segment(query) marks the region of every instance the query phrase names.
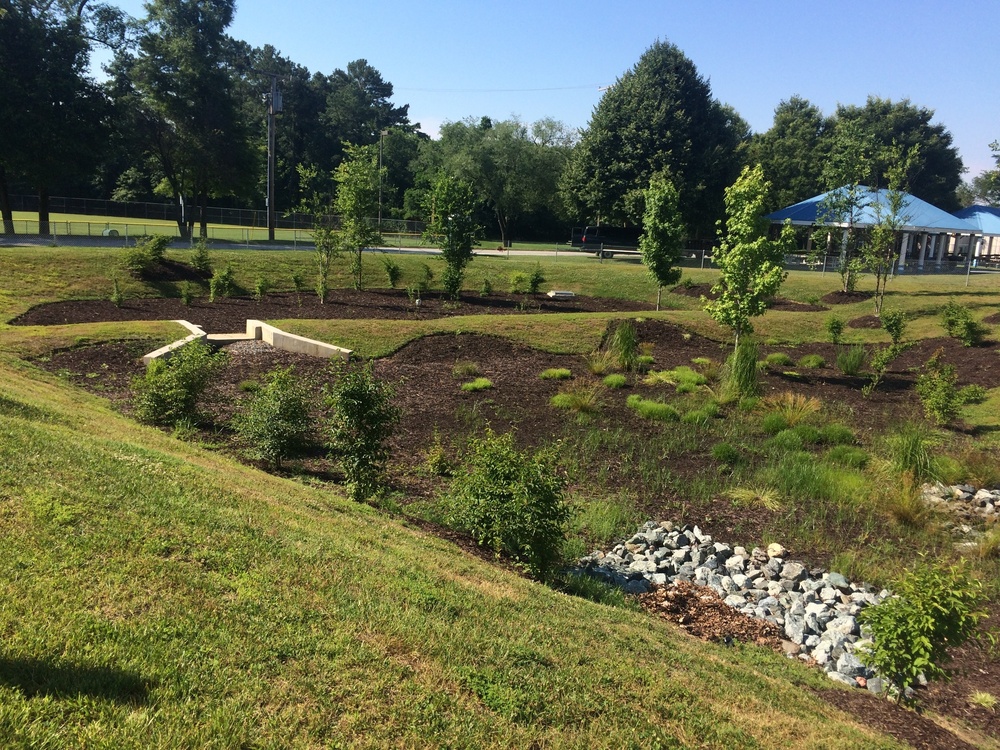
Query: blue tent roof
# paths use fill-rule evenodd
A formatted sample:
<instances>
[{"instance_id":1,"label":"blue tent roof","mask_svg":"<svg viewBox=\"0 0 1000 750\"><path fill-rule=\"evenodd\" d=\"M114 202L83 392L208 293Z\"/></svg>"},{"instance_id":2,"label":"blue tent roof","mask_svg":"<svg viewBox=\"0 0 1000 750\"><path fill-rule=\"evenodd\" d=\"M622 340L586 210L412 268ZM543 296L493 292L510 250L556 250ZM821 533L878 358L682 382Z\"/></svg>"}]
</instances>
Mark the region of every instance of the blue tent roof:
<instances>
[{"instance_id":1,"label":"blue tent roof","mask_svg":"<svg viewBox=\"0 0 1000 750\"><path fill-rule=\"evenodd\" d=\"M906 219L902 228L907 231L977 233L978 229L976 225L946 212L910 194L905 194L903 212ZM824 217L821 204L829 196L846 188L840 188L803 201L768 215L768 219L775 223L780 223L787 219L793 224L808 225L819 223L818 216L822 218L822 223L834 226L842 226L846 223L842 218L830 216ZM872 206L876 203L886 206L886 191L873 189L861 186L864 205L855 226L866 226L876 223L877 217Z\"/></svg>"},{"instance_id":2,"label":"blue tent roof","mask_svg":"<svg viewBox=\"0 0 1000 750\"><path fill-rule=\"evenodd\" d=\"M988 206L975 205L955 212L955 216L968 222L978 227L980 232L985 235L1000 235L1000 208Z\"/></svg>"}]
</instances>

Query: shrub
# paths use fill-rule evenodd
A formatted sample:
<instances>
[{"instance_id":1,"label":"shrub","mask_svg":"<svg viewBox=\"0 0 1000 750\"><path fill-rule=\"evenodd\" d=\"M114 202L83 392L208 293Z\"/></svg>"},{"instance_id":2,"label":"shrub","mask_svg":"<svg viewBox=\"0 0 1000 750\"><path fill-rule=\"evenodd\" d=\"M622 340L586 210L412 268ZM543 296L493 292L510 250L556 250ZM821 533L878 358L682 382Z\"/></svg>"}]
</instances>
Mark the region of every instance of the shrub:
<instances>
[{"instance_id":1,"label":"shrub","mask_svg":"<svg viewBox=\"0 0 1000 750\"><path fill-rule=\"evenodd\" d=\"M116 308L120 308L124 302L124 295L117 277L112 279L113 285L112 291L109 299Z\"/></svg>"},{"instance_id":2,"label":"shrub","mask_svg":"<svg viewBox=\"0 0 1000 750\"><path fill-rule=\"evenodd\" d=\"M783 452L791 452L803 450L803 440L795 430L791 429L785 429L774 435L769 442L770 447Z\"/></svg>"},{"instance_id":3,"label":"shrub","mask_svg":"<svg viewBox=\"0 0 1000 750\"><path fill-rule=\"evenodd\" d=\"M940 440L923 425L905 424L886 438L887 453L895 468L901 473L910 472L916 480L930 480L937 479L937 467L932 450L939 445Z\"/></svg>"},{"instance_id":4,"label":"shrub","mask_svg":"<svg viewBox=\"0 0 1000 750\"><path fill-rule=\"evenodd\" d=\"M564 368L549 368L540 373L539 378L546 380L563 380L571 378L571 370Z\"/></svg>"},{"instance_id":5,"label":"shrub","mask_svg":"<svg viewBox=\"0 0 1000 750\"><path fill-rule=\"evenodd\" d=\"M209 276L212 272L211 260L206 240L201 238L195 243L195 248L190 260L190 266L204 276Z\"/></svg>"},{"instance_id":6,"label":"shrub","mask_svg":"<svg viewBox=\"0 0 1000 750\"><path fill-rule=\"evenodd\" d=\"M865 649L859 649L859 655L864 663L875 670L889 684L889 690L900 702L922 673L929 679L945 676L942 664L948 657L946 649L960 646L972 636L978 622L987 614L979 609L983 599L981 583L970 576L965 563L949 566L923 561L900 577L892 586L896 595L862 611L859 619L871 632L874 642Z\"/></svg>"},{"instance_id":7,"label":"shrub","mask_svg":"<svg viewBox=\"0 0 1000 750\"><path fill-rule=\"evenodd\" d=\"M154 235L137 238L133 247L126 249L122 259L123 268L131 275L137 278L148 277L164 259L166 249L170 246L171 238L164 235Z\"/></svg>"},{"instance_id":8,"label":"shrub","mask_svg":"<svg viewBox=\"0 0 1000 750\"><path fill-rule=\"evenodd\" d=\"M453 300L459 300L462 287L464 280L464 271L452 265L447 265L442 274L442 287L447 297Z\"/></svg>"},{"instance_id":9,"label":"shrub","mask_svg":"<svg viewBox=\"0 0 1000 750\"><path fill-rule=\"evenodd\" d=\"M862 394L866 398L877 388L889 366L908 346L894 343L887 347L874 348L870 361L871 372L869 376L869 382L862 387Z\"/></svg>"},{"instance_id":10,"label":"shrub","mask_svg":"<svg viewBox=\"0 0 1000 750\"><path fill-rule=\"evenodd\" d=\"M533 270L528 279L528 289L531 294L537 294L540 290L541 285L546 281L541 269L540 263L536 262L535 268Z\"/></svg>"},{"instance_id":11,"label":"shrub","mask_svg":"<svg viewBox=\"0 0 1000 750\"><path fill-rule=\"evenodd\" d=\"M971 384L960 388L957 395L958 401L960 405L979 404L985 402L988 396L988 392L986 388L977 384Z\"/></svg>"},{"instance_id":12,"label":"shrub","mask_svg":"<svg viewBox=\"0 0 1000 750\"><path fill-rule=\"evenodd\" d=\"M530 279L529 275L522 271L513 271L508 278L510 292L516 294L522 294L528 291L530 287Z\"/></svg>"},{"instance_id":13,"label":"shrub","mask_svg":"<svg viewBox=\"0 0 1000 750\"><path fill-rule=\"evenodd\" d=\"M582 384L561 392L551 398L550 403L553 407L569 410L581 414L590 414L596 412L600 407L600 401L598 387L593 384Z\"/></svg>"},{"instance_id":14,"label":"shrub","mask_svg":"<svg viewBox=\"0 0 1000 750\"><path fill-rule=\"evenodd\" d=\"M851 429L839 423L831 423L821 427L820 432L821 442L830 445L849 445L855 443L855 435Z\"/></svg>"},{"instance_id":15,"label":"shrub","mask_svg":"<svg viewBox=\"0 0 1000 750\"><path fill-rule=\"evenodd\" d=\"M805 355L798 360L797 365L798 367L806 369L816 369L825 367L826 363L823 357L817 354L808 354L810 355Z\"/></svg>"},{"instance_id":16,"label":"shrub","mask_svg":"<svg viewBox=\"0 0 1000 750\"><path fill-rule=\"evenodd\" d=\"M452 376L456 379L461 379L478 376L481 372L479 366L475 362L467 361L458 361L454 366L452 370Z\"/></svg>"},{"instance_id":17,"label":"shrub","mask_svg":"<svg viewBox=\"0 0 1000 750\"><path fill-rule=\"evenodd\" d=\"M763 431L767 434L771 435L775 435L784 430L788 429L790 425L785 415L779 411L767 413L762 420L761 426Z\"/></svg>"},{"instance_id":18,"label":"shrub","mask_svg":"<svg viewBox=\"0 0 1000 750\"><path fill-rule=\"evenodd\" d=\"M425 263L421 263L421 273L416 286L417 293L426 293L429 289L434 277L433 271L429 265Z\"/></svg>"},{"instance_id":19,"label":"shrub","mask_svg":"<svg viewBox=\"0 0 1000 750\"><path fill-rule=\"evenodd\" d=\"M233 290L233 274L232 267L228 265L223 269L215 269L209 283L209 301L213 302L220 297L224 298L229 297Z\"/></svg>"},{"instance_id":20,"label":"shrub","mask_svg":"<svg viewBox=\"0 0 1000 750\"><path fill-rule=\"evenodd\" d=\"M401 278L402 274L402 268L396 260L384 254L381 260L390 289L395 289Z\"/></svg>"},{"instance_id":21,"label":"shrub","mask_svg":"<svg viewBox=\"0 0 1000 750\"><path fill-rule=\"evenodd\" d=\"M464 392L476 392L489 389L493 387L492 381L484 377L478 377L471 381L465 383L460 386L460 389Z\"/></svg>"},{"instance_id":22,"label":"shrub","mask_svg":"<svg viewBox=\"0 0 1000 750\"><path fill-rule=\"evenodd\" d=\"M326 403L331 410L328 446L332 457L338 459L345 474L352 499L362 501L376 494L382 488L385 468L389 455L388 441L400 417L400 410L392 402L394 391L391 386L375 377L371 363L362 368L340 370L333 385L325 388Z\"/></svg>"},{"instance_id":23,"label":"shrub","mask_svg":"<svg viewBox=\"0 0 1000 750\"><path fill-rule=\"evenodd\" d=\"M794 363L790 356L782 352L776 352L767 355L765 361L768 366L777 367L783 367L792 366Z\"/></svg>"},{"instance_id":24,"label":"shrub","mask_svg":"<svg viewBox=\"0 0 1000 750\"><path fill-rule=\"evenodd\" d=\"M639 342L636 329L632 321L624 321L618 324L609 342L608 349L613 356L618 367L623 370L630 371L635 369L638 361L639 353Z\"/></svg>"},{"instance_id":25,"label":"shrub","mask_svg":"<svg viewBox=\"0 0 1000 750\"><path fill-rule=\"evenodd\" d=\"M924 366L924 372L917 377L916 390L927 418L939 425L944 425L954 420L958 415L960 402L957 384L957 375L954 365L940 363L941 350L937 350Z\"/></svg>"},{"instance_id":26,"label":"shrub","mask_svg":"<svg viewBox=\"0 0 1000 750\"><path fill-rule=\"evenodd\" d=\"M284 459L290 457L307 445L311 424L308 393L299 379L294 376L292 367L274 369L265 376L264 383L254 391L234 417L232 425L248 456L264 461L279 470Z\"/></svg>"},{"instance_id":27,"label":"shrub","mask_svg":"<svg viewBox=\"0 0 1000 750\"><path fill-rule=\"evenodd\" d=\"M556 468L553 450L522 452L515 448L511 432L499 437L489 432L485 438L472 442L469 465L455 478L448 497L450 524L469 532L479 544L489 547L497 554L505 553L535 576L544 579L553 573L560 560L566 522L571 514L563 497L564 481Z\"/></svg>"},{"instance_id":28,"label":"shrub","mask_svg":"<svg viewBox=\"0 0 1000 750\"><path fill-rule=\"evenodd\" d=\"M304 280L301 274L296 272L291 275L291 280L296 298L297 305L301 307L301 295L304 290Z\"/></svg>"},{"instance_id":29,"label":"shrub","mask_svg":"<svg viewBox=\"0 0 1000 750\"><path fill-rule=\"evenodd\" d=\"M433 430L432 442L425 454L424 465L426 469L431 475L444 477L451 476L454 470L454 466L443 443L440 433L436 425Z\"/></svg>"},{"instance_id":30,"label":"shrub","mask_svg":"<svg viewBox=\"0 0 1000 750\"><path fill-rule=\"evenodd\" d=\"M194 294L193 288L190 282L184 281L181 285L179 291L180 300L184 306L189 306L193 300Z\"/></svg>"},{"instance_id":31,"label":"shrub","mask_svg":"<svg viewBox=\"0 0 1000 750\"><path fill-rule=\"evenodd\" d=\"M492 283L488 277L484 277L481 284L479 294L484 297L493 294L493 288Z\"/></svg>"},{"instance_id":32,"label":"shrub","mask_svg":"<svg viewBox=\"0 0 1000 750\"><path fill-rule=\"evenodd\" d=\"M256 277L253 296L256 301L259 302L268 294L272 287L271 282L264 276Z\"/></svg>"},{"instance_id":33,"label":"shrub","mask_svg":"<svg viewBox=\"0 0 1000 750\"><path fill-rule=\"evenodd\" d=\"M826 320L826 329L832 343L836 345L840 344L842 340L842 335L845 325L843 320L836 316L832 316Z\"/></svg>"},{"instance_id":34,"label":"shrub","mask_svg":"<svg viewBox=\"0 0 1000 750\"><path fill-rule=\"evenodd\" d=\"M680 420L680 413L676 408L669 404L653 400L644 399L636 393L627 398L626 405L638 413L642 417L656 421L671 422L675 422Z\"/></svg>"},{"instance_id":35,"label":"shrub","mask_svg":"<svg viewBox=\"0 0 1000 750\"><path fill-rule=\"evenodd\" d=\"M835 445L826 452L825 457L828 462L854 469L862 469L867 465L869 458L868 452L860 448L848 445Z\"/></svg>"},{"instance_id":36,"label":"shrub","mask_svg":"<svg viewBox=\"0 0 1000 750\"><path fill-rule=\"evenodd\" d=\"M613 389L617 389L625 387L627 384L627 380L625 376L621 374L613 373L604 377L602 382L607 387Z\"/></svg>"},{"instance_id":37,"label":"shrub","mask_svg":"<svg viewBox=\"0 0 1000 750\"><path fill-rule=\"evenodd\" d=\"M905 332L906 324L906 317L904 312L900 311L890 311L882 310L880 318L881 326L889 335L894 346L899 345Z\"/></svg>"},{"instance_id":38,"label":"shrub","mask_svg":"<svg viewBox=\"0 0 1000 750\"><path fill-rule=\"evenodd\" d=\"M973 320L969 310L959 305L952 300L948 302L942 311L942 322L949 336L959 339L967 347L980 345L986 333L985 327Z\"/></svg>"},{"instance_id":39,"label":"shrub","mask_svg":"<svg viewBox=\"0 0 1000 750\"><path fill-rule=\"evenodd\" d=\"M133 411L138 420L145 423L159 425L175 425L182 421L195 419L197 402L212 377L225 360L225 355L213 353L207 345L199 341L192 341L179 349L167 358L161 358L151 361L144 373L135 377L131 383Z\"/></svg>"},{"instance_id":40,"label":"shrub","mask_svg":"<svg viewBox=\"0 0 1000 750\"><path fill-rule=\"evenodd\" d=\"M866 358L866 352L863 345L858 344L847 348L838 353L836 359L836 366L844 375L851 376L857 376L862 370L865 364Z\"/></svg>"},{"instance_id":41,"label":"shrub","mask_svg":"<svg viewBox=\"0 0 1000 750\"><path fill-rule=\"evenodd\" d=\"M820 411L822 404L817 397L809 397L788 391L767 397L764 401L766 405L771 407L784 416L788 426L795 426L808 417Z\"/></svg>"},{"instance_id":42,"label":"shrub","mask_svg":"<svg viewBox=\"0 0 1000 750\"><path fill-rule=\"evenodd\" d=\"M740 399L756 396L759 391L758 348L757 342L749 337L743 337L733 352L726 361L722 375L725 392L728 398Z\"/></svg>"},{"instance_id":43,"label":"shrub","mask_svg":"<svg viewBox=\"0 0 1000 750\"><path fill-rule=\"evenodd\" d=\"M742 460L742 454L737 448L730 443L726 442L721 442L714 445L711 450L712 457L716 462L730 467L738 465Z\"/></svg>"}]
</instances>

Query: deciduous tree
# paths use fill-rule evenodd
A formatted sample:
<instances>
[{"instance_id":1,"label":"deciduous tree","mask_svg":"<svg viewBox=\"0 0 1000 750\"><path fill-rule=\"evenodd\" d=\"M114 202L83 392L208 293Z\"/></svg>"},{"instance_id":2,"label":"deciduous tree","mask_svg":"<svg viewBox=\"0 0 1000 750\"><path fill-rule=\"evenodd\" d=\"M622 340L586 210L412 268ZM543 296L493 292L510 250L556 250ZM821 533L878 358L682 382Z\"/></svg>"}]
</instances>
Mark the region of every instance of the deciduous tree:
<instances>
[{"instance_id":1,"label":"deciduous tree","mask_svg":"<svg viewBox=\"0 0 1000 750\"><path fill-rule=\"evenodd\" d=\"M374 218L378 209L379 168L377 162L377 150L375 146L346 145L346 159L338 167L334 175L337 188L334 209L340 220L339 243L341 249L349 254L355 289L362 289L362 253L365 248L376 247L381 244L381 236Z\"/></svg>"},{"instance_id":2,"label":"deciduous tree","mask_svg":"<svg viewBox=\"0 0 1000 750\"><path fill-rule=\"evenodd\" d=\"M473 218L475 200L471 184L441 172L435 183L429 199L428 213L430 217L425 236L440 245L447 267L443 281L445 290L450 297L457 299L461 289L465 268L473 256L473 247L478 244L482 229Z\"/></svg>"},{"instance_id":3,"label":"deciduous tree","mask_svg":"<svg viewBox=\"0 0 1000 750\"><path fill-rule=\"evenodd\" d=\"M643 233L638 244L643 262L657 283L657 295L656 310L660 308L661 295L663 286L677 283L682 275L678 265L681 258L685 233L678 206L679 200L677 190L665 175L655 175L645 193L645 210L643 218Z\"/></svg>"}]
</instances>

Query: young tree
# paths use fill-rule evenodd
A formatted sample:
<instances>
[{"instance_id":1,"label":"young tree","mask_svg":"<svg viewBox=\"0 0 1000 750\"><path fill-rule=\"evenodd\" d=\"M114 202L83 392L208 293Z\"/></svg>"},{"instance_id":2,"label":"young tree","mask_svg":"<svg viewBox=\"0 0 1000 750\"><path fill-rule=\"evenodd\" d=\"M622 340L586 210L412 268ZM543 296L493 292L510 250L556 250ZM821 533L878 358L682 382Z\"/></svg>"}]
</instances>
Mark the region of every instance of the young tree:
<instances>
[{"instance_id":1,"label":"young tree","mask_svg":"<svg viewBox=\"0 0 1000 750\"><path fill-rule=\"evenodd\" d=\"M328 444L332 456L339 459L347 479L352 499L362 501L374 495L382 486L386 463L389 457L388 440L400 418L400 410L392 402L394 391L391 386L375 377L371 363L363 367L341 371L333 385L326 389L327 405L332 409Z\"/></svg>"},{"instance_id":2,"label":"young tree","mask_svg":"<svg viewBox=\"0 0 1000 750\"><path fill-rule=\"evenodd\" d=\"M478 244L482 228L475 223L472 215L475 205L473 191L470 184L441 173L435 182L430 197L428 209L430 217L425 234L430 240L439 244L447 266L443 280L446 293L453 299L457 299L461 290L465 268L473 257L472 248Z\"/></svg>"},{"instance_id":3,"label":"young tree","mask_svg":"<svg viewBox=\"0 0 1000 750\"><path fill-rule=\"evenodd\" d=\"M340 230L338 237L340 248L350 255L354 287L359 291L362 287L362 253L365 247L376 247L382 243L378 226L373 219L378 210L379 171L376 146L347 145L345 159L336 170L334 178L338 188L333 208L340 219Z\"/></svg>"},{"instance_id":4,"label":"young tree","mask_svg":"<svg viewBox=\"0 0 1000 750\"><path fill-rule=\"evenodd\" d=\"M638 243L643 262L657 283L657 293L656 310L660 309L661 295L663 286L677 283L682 275L678 264L681 258L685 233L678 206L678 193L672 182L663 175L655 175L645 193L645 210L643 218L644 231Z\"/></svg>"},{"instance_id":5,"label":"young tree","mask_svg":"<svg viewBox=\"0 0 1000 750\"><path fill-rule=\"evenodd\" d=\"M905 189L909 171L920 150L915 147L904 152L896 143L891 148L892 154L886 158L890 166L888 172L888 186L871 204L875 219L868 231L866 240L861 249L861 256L866 267L875 277L874 313L877 318L881 316L888 281L891 276L898 250L902 229L909 221Z\"/></svg>"},{"instance_id":6,"label":"young tree","mask_svg":"<svg viewBox=\"0 0 1000 750\"><path fill-rule=\"evenodd\" d=\"M297 210L312 216L313 226L312 233L314 245L314 255L317 266L317 273L315 290L320 304L325 304L328 288L329 274L333 260L339 256L339 249L337 233L330 211L330 199L320 185L321 180L318 169L313 165L299 164L297 169L304 196Z\"/></svg>"},{"instance_id":7,"label":"young tree","mask_svg":"<svg viewBox=\"0 0 1000 750\"><path fill-rule=\"evenodd\" d=\"M751 318L762 315L766 310L768 301L776 294L787 274L784 270L784 256L794 248L794 234L790 224L786 223L776 241L768 238L770 224L764 215L769 186L758 164L754 168L746 167L735 183L725 191L726 219L724 236L712 257L720 271L719 281L711 290L719 296L717 300L706 302L705 309L715 321L732 328L738 349L741 335L752 332Z\"/></svg>"}]
</instances>

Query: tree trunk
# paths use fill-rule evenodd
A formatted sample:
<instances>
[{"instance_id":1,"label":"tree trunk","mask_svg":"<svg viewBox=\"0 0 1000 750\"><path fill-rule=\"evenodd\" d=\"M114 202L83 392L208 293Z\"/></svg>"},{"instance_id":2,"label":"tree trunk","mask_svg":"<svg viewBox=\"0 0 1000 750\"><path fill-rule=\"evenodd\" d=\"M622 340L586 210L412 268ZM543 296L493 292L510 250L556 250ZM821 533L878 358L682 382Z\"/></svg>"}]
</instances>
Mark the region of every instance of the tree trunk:
<instances>
[{"instance_id":1,"label":"tree trunk","mask_svg":"<svg viewBox=\"0 0 1000 750\"><path fill-rule=\"evenodd\" d=\"M199 235L201 239L208 239L207 224L207 194L203 191L199 197L199 226L200 224Z\"/></svg>"},{"instance_id":2,"label":"tree trunk","mask_svg":"<svg viewBox=\"0 0 1000 750\"><path fill-rule=\"evenodd\" d=\"M39 189L39 205L38 209L39 229L39 235L50 235L49 197L48 188L44 187Z\"/></svg>"},{"instance_id":3,"label":"tree trunk","mask_svg":"<svg viewBox=\"0 0 1000 750\"><path fill-rule=\"evenodd\" d=\"M502 213L497 210L496 215L501 237L501 244L504 248L508 247L508 223Z\"/></svg>"},{"instance_id":4,"label":"tree trunk","mask_svg":"<svg viewBox=\"0 0 1000 750\"><path fill-rule=\"evenodd\" d=\"M658 285L657 289L656 312L660 310L661 299L662 289L662 285Z\"/></svg>"},{"instance_id":5,"label":"tree trunk","mask_svg":"<svg viewBox=\"0 0 1000 750\"><path fill-rule=\"evenodd\" d=\"M184 240L190 239L190 233L185 201L183 194L175 188L175 199L178 209L177 221L180 238Z\"/></svg>"},{"instance_id":6,"label":"tree trunk","mask_svg":"<svg viewBox=\"0 0 1000 750\"><path fill-rule=\"evenodd\" d=\"M12 215L12 210L10 202L6 176L6 173L2 165L0 165L0 214L2 214L3 228L3 234L7 235L11 235L15 234L15 230Z\"/></svg>"}]
</instances>

